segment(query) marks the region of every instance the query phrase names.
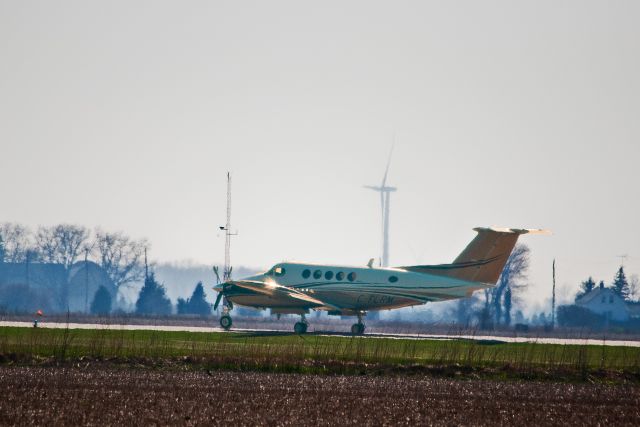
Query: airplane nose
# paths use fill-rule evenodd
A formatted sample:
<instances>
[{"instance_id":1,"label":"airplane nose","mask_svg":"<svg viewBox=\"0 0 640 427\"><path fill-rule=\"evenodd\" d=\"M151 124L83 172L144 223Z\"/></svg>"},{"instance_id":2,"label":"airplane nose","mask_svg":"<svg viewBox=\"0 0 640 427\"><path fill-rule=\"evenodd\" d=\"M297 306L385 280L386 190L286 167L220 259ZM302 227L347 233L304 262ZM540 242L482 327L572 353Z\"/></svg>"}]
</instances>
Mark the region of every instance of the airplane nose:
<instances>
[{"instance_id":1,"label":"airplane nose","mask_svg":"<svg viewBox=\"0 0 640 427\"><path fill-rule=\"evenodd\" d=\"M217 292L222 292L226 286L230 286L234 284L233 283L232 281L227 281L229 282L220 283L213 287L213 290Z\"/></svg>"}]
</instances>

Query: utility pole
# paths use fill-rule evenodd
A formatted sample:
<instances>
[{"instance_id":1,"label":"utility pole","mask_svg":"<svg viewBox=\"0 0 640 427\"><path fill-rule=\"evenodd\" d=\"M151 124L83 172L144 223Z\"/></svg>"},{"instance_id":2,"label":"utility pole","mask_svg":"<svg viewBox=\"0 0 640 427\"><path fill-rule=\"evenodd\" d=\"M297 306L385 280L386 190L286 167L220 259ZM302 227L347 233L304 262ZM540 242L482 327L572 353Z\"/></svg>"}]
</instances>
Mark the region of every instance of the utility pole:
<instances>
[{"instance_id":1,"label":"utility pole","mask_svg":"<svg viewBox=\"0 0 640 427\"><path fill-rule=\"evenodd\" d=\"M147 249L145 246L144 251L144 255L145 273L145 285L148 279L148 268L147 253Z\"/></svg>"},{"instance_id":2,"label":"utility pole","mask_svg":"<svg viewBox=\"0 0 640 427\"><path fill-rule=\"evenodd\" d=\"M555 327L555 298L556 278L555 259L553 260L552 269L553 278L552 297L552 317L551 326L553 330Z\"/></svg>"},{"instance_id":3,"label":"utility pole","mask_svg":"<svg viewBox=\"0 0 640 427\"><path fill-rule=\"evenodd\" d=\"M30 285L30 270L29 272L30 265L31 251L29 250L27 250L25 256L26 276L26 283L28 288Z\"/></svg>"},{"instance_id":4,"label":"utility pole","mask_svg":"<svg viewBox=\"0 0 640 427\"><path fill-rule=\"evenodd\" d=\"M85 257L84 261L85 271L85 313L88 313L88 293L89 273L88 258L89 248L85 246Z\"/></svg>"}]
</instances>

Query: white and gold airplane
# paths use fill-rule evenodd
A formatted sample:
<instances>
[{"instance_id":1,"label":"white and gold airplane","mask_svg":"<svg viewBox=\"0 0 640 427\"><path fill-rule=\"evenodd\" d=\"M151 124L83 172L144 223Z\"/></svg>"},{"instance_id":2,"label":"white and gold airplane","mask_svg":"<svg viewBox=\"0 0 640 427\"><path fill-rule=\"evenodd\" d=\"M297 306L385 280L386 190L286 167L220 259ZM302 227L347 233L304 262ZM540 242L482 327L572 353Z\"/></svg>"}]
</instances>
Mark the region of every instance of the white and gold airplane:
<instances>
[{"instance_id":1,"label":"white and gold airplane","mask_svg":"<svg viewBox=\"0 0 640 427\"><path fill-rule=\"evenodd\" d=\"M226 331L232 327L230 312L234 304L263 309L269 308L272 314L298 314L302 317L294 326L294 332L301 334L306 333L308 324L305 315L311 310L325 310L331 315L356 315L359 321L351 326L351 332L356 335L364 334L365 327L362 318L370 310L385 310L468 297L475 291L494 287L520 234L548 234L546 230L534 229L487 228L474 228L479 233L451 264L425 265L384 268L374 267L372 259L366 267L355 267L284 262L276 265L265 273L238 280L230 280L213 288L218 292L214 310L223 299L223 310L219 323Z\"/></svg>"}]
</instances>

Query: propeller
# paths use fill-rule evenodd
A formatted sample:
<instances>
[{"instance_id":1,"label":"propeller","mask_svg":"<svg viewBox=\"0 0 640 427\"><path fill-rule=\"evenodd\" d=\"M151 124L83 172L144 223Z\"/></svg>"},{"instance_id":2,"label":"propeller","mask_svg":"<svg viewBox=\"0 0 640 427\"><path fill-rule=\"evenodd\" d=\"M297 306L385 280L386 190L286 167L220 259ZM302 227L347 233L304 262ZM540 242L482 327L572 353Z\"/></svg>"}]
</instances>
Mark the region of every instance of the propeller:
<instances>
[{"instance_id":1,"label":"propeller","mask_svg":"<svg viewBox=\"0 0 640 427\"><path fill-rule=\"evenodd\" d=\"M223 296L224 290L224 283L221 288L218 292L213 308L214 311L216 311ZM213 271L216 277L216 284L220 286L221 280L220 282L219 270L217 266L213 266ZM219 286L216 286L215 290Z\"/></svg>"},{"instance_id":2,"label":"propeller","mask_svg":"<svg viewBox=\"0 0 640 427\"><path fill-rule=\"evenodd\" d=\"M219 270L217 266L213 266L213 271L216 277L216 282L217 286L213 288L218 293L216 299L214 303L213 310L216 311L221 301L224 297L223 305L226 305L229 309L233 309L233 303L229 300L225 298L225 293L227 289L227 286L232 283L226 282L221 282L219 274ZM230 268L228 274L224 276L228 279L230 279L232 268Z\"/></svg>"},{"instance_id":3,"label":"propeller","mask_svg":"<svg viewBox=\"0 0 640 427\"><path fill-rule=\"evenodd\" d=\"M214 311L216 311L222 299L223 305L224 305L231 309L233 308L233 303L229 299L225 298L225 294L227 290L227 286L233 284L229 282L226 282L219 285L214 288L218 293L213 308Z\"/></svg>"},{"instance_id":4,"label":"propeller","mask_svg":"<svg viewBox=\"0 0 640 427\"><path fill-rule=\"evenodd\" d=\"M216 311L223 296L223 291L219 291L217 296L213 307L213 310Z\"/></svg>"}]
</instances>

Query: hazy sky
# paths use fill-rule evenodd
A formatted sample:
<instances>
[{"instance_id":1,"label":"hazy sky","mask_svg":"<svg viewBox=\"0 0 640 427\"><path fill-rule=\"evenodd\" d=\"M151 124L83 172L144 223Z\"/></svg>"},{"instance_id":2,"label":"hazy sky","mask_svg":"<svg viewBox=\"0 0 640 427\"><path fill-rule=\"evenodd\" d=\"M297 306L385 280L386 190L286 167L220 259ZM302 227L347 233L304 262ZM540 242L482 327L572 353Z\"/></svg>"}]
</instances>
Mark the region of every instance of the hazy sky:
<instances>
[{"instance_id":1,"label":"hazy sky","mask_svg":"<svg viewBox=\"0 0 640 427\"><path fill-rule=\"evenodd\" d=\"M550 293L551 260L557 257L559 285L574 286L589 275L610 282L624 253L629 273L640 273L640 172L640 1L450 1L432 2L174 1L0 1L0 220L31 225L66 222L97 226L151 239L153 259L221 263L224 241L217 231L225 216L225 170L233 171L233 223L240 233L233 241L232 260L237 264L263 268L282 260L361 264L380 254L379 196L361 185L380 183L394 132L398 136L388 181L399 188L391 200L391 261L393 265L450 262L474 235L473 226L545 227L556 233L551 237L533 236L522 239L532 248L530 297L539 302Z\"/></svg>"}]
</instances>

